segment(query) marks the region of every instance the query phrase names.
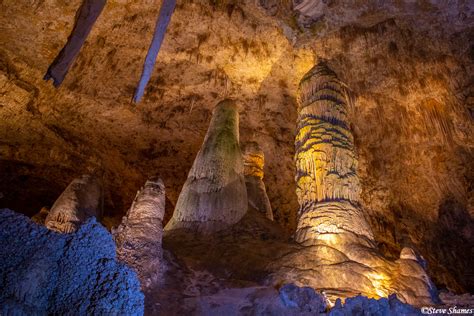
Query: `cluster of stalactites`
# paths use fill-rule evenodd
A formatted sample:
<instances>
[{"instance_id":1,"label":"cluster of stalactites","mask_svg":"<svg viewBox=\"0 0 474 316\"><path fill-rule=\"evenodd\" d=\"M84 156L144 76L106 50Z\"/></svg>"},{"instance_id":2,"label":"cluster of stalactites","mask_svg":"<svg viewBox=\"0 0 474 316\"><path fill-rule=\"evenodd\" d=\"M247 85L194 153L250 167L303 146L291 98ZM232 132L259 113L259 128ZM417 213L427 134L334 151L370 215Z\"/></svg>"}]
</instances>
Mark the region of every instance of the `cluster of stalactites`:
<instances>
[{"instance_id":1,"label":"cluster of stalactites","mask_svg":"<svg viewBox=\"0 0 474 316\"><path fill-rule=\"evenodd\" d=\"M50 229L63 233L70 233L75 232L86 219L90 217L99 215L99 204L101 193L101 187L98 180L93 176L87 174L73 180L65 190L54 203L45 220L45 226Z\"/></svg>"},{"instance_id":2,"label":"cluster of stalactites","mask_svg":"<svg viewBox=\"0 0 474 316\"><path fill-rule=\"evenodd\" d=\"M346 200L357 204L359 198L360 188L357 173L357 158L355 154L353 136L348 126L347 117L347 99L342 85L334 73L323 64L318 64L304 77L300 85L300 101L297 132L295 144L296 150L295 158L297 171L296 179L297 185L297 193L300 205L310 202L320 202Z\"/></svg>"},{"instance_id":3,"label":"cluster of stalactites","mask_svg":"<svg viewBox=\"0 0 474 316\"><path fill-rule=\"evenodd\" d=\"M142 189L138 191L132 205L123 219L121 224L113 233L116 242L118 259L126 263L130 266L135 269L139 276L143 290L148 290L159 284L162 256L162 237L163 229L162 225L165 209L165 188L161 179L154 179L147 181Z\"/></svg>"},{"instance_id":4,"label":"cluster of stalactites","mask_svg":"<svg viewBox=\"0 0 474 316\"><path fill-rule=\"evenodd\" d=\"M268 219L273 220L273 213L263 180L264 174L264 153L256 142L250 142L245 145L243 157L244 167L244 172L249 205L265 215Z\"/></svg>"},{"instance_id":5,"label":"cluster of stalactites","mask_svg":"<svg viewBox=\"0 0 474 316\"><path fill-rule=\"evenodd\" d=\"M212 119L202 146L196 157L187 179L179 196L173 216L164 230L185 229L207 234L224 229L240 220L248 210L247 194L243 171L244 170L239 141L239 116L236 103L231 100L225 100L216 105Z\"/></svg>"}]
</instances>

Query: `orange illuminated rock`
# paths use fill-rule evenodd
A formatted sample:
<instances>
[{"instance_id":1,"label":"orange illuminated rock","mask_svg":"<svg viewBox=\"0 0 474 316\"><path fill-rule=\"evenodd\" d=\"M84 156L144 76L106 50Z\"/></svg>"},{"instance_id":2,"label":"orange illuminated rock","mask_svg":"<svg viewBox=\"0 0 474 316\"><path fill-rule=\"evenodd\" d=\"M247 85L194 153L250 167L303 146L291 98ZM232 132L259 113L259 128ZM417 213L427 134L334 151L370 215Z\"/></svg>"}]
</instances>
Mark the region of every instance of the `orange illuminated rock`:
<instances>
[{"instance_id":1,"label":"orange illuminated rock","mask_svg":"<svg viewBox=\"0 0 474 316\"><path fill-rule=\"evenodd\" d=\"M373 241L373 235L363 213L358 206L360 188L357 173L357 158L355 153L353 136L350 130L347 114L348 108L345 89L334 73L323 64L318 64L305 75L300 84L299 111L296 141L295 142L296 151L295 155L296 169L297 194L300 206L296 239L300 242L311 243L311 239L317 239L320 234L350 232Z\"/></svg>"},{"instance_id":2,"label":"orange illuminated rock","mask_svg":"<svg viewBox=\"0 0 474 316\"><path fill-rule=\"evenodd\" d=\"M263 180L264 174L263 167L264 169L264 154L257 143L251 142L245 145L243 158L244 160L244 170L245 180L249 205L264 214L268 219L273 220L273 213Z\"/></svg>"},{"instance_id":3,"label":"orange illuminated rock","mask_svg":"<svg viewBox=\"0 0 474 316\"><path fill-rule=\"evenodd\" d=\"M348 297L359 294L374 298L385 297L393 293L398 294L402 300L411 304L428 304L436 300L436 291L425 271L422 263L417 258L412 250L407 248L403 250L399 260L393 262L383 257L377 249L372 230L367 221L365 211L359 204L360 187L357 172L357 159L347 114L348 106L344 87L335 74L323 62L313 68L303 79L300 85L299 111L295 153L297 192L300 207L295 239L306 247L288 254L273 264L276 271L272 278L274 282L292 281L298 284L307 284L317 289L324 290L329 298Z\"/></svg>"},{"instance_id":4,"label":"orange illuminated rock","mask_svg":"<svg viewBox=\"0 0 474 316\"><path fill-rule=\"evenodd\" d=\"M49 209L46 207L42 207L40 211L31 218L32 220L33 221L37 223L37 224L44 225L46 218L49 212Z\"/></svg>"}]
</instances>

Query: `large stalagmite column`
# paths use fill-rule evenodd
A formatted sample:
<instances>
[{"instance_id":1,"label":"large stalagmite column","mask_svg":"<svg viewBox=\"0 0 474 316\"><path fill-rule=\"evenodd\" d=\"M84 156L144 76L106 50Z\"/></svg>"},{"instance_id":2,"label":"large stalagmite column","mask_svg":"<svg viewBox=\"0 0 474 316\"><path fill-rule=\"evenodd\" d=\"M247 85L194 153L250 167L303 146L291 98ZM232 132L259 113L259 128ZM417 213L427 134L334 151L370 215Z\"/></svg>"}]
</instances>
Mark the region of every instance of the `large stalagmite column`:
<instances>
[{"instance_id":1,"label":"large stalagmite column","mask_svg":"<svg viewBox=\"0 0 474 316\"><path fill-rule=\"evenodd\" d=\"M225 228L239 221L245 214L247 210L247 195L243 172L242 154L239 145L239 116L237 107L235 102L231 100L225 100L216 105L212 119L202 146L195 159L178 199L173 216L164 230L171 230L183 228L204 233L211 233Z\"/></svg>"},{"instance_id":2,"label":"large stalagmite column","mask_svg":"<svg viewBox=\"0 0 474 316\"><path fill-rule=\"evenodd\" d=\"M298 201L300 205L298 225L295 238L300 242L310 244L319 240L325 240L331 234L354 234L373 240L371 230L362 211L358 206L360 188L357 173L357 159L354 149L353 136L349 128L349 124L347 115L348 107L344 90L341 83L333 72L325 64L321 63L311 69L301 81L300 86L297 134L295 143L296 151L295 157L297 173L296 177Z\"/></svg>"},{"instance_id":3,"label":"large stalagmite column","mask_svg":"<svg viewBox=\"0 0 474 316\"><path fill-rule=\"evenodd\" d=\"M245 145L243 158L244 162L244 172L249 205L264 214L268 219L273 220L273 213L263 180L264 174L263 167L264 169L264 153L256 142L250 142Z\"/></svg>"},{"instance_id":4,"label":"large stalagmite column","mask_svg":"<svg viewBox=\"0 0 474 316\"><path fill-rule=\"evenodd\" d=\"M138 192L132 205L123 219L121 224L113 233L116 242L118 259L126 263L135 269L140 279L143 290L147 290L152 288L157 285L160 278L160 266L162 259L162 237L163 229L162 225L165 209L165 188L161 179L154 179L147 181L142 189Z\"/></svg>"},{"instance_id":5,"label":"large stalagmite column","mask_svg":"<svg viewBox=\"0 0 474 316\"><path fill-rule=\"evenodd\" d=\"M45 226L50 229L63 233L68 233L75 232L78 228L87 218L99 215L99 202L101 194L101 187L98 180L93 176L87 174L73 180L52 206L45 220Z\"/></svg>"},{"instance_id":6,"label":"large stalagmite column","mask_svg":"<svg viewBox=\"0 0 474 316\"><path fill-rule=\"evenodd\" d=\"M336 76L324 63L320 63L307 73L300 84L297 134L295 144L297 194L300 205L296 239L305 246L295 253L287 256L277 263L279 269L274 282L289 281L323 290L333 299L361 294L371 297L385 297L394 292L409 303L430 304L435 296L432 284L422 266L407 250L403 251L400 259L394 262L383 257L377 249L371 229L367 222L365 211L359 206L359 180L357 174L357 158L355 154L353 136L349 128L348 117L348 106L343 86Z\"/></svg>"}]
</instances>

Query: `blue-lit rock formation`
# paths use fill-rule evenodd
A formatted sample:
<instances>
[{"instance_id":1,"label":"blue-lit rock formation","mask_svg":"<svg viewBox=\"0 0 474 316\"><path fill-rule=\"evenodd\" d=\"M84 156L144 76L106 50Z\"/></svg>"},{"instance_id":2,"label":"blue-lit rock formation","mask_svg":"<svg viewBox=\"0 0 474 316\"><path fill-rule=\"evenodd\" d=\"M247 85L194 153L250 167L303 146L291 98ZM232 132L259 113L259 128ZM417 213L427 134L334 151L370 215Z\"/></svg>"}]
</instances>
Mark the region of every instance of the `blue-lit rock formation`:
<instances>
[{"instance_id":1,"label":"blue-lit rock formation","mask_svg":"<svg viewBox=\"0 0 474 316\"><path fill-rule=\"evenodd\" d=\"M345 300L344 304L342 304L340 299L337 300L334 307L329 311L328 316L362 315L382 315L386 316L409 315L413 316L422 314L420 310L408 304L402 302L394 295L389 296L388 298L374 299L370 299L364 296L359 295Z\"/></svg>"},{"instance_id":2,"label":"blue-lit rock formation","mask_svg":"<svg viewBox=\"0 0 474 316\"><path fill-rule=\"evenodd\" d=\"M35 223L24 216L7 209L1 209L0 214L0 303L0 315L9 315L142 315L144 311L144 298L136 274L129 268L116 260L115 247L112 237L94 218L90 219L73 234L59 234Z\"/></svg>"},{"instance_id":3,"label":"blue-lit rock formation","mask_svg":"<svg viewBox=\"0 0 474 316\"><path fill-rule=\"evenodd\" d=\"M48 69L44 79L46 80L53 79L54 86L57 87L61 84L88 36L92 28L103 9L106 3L106 0L84 0L78 11L78 16L76 22L67 42Z\"/></svg>"}]
</instances>

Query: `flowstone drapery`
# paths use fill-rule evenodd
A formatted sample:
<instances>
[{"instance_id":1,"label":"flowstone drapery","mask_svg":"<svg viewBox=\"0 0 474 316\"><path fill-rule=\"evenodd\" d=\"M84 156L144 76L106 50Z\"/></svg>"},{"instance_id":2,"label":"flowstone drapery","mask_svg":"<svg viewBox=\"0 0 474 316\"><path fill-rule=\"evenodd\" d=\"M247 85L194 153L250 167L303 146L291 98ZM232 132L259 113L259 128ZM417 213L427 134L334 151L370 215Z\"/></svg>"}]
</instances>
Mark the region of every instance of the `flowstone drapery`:
<instances>
[{"instance_id":1,"label":"flowstone drapery","mask_svg":"<svg viewBox=\"0 0 474 316\"><path fill-rule=\"evenodd\" d=\"M210 233L221 230L239 221L245 214L247 210L247 194L243 172L243 166L242 155L239 144L239 116L236 103L231 100L225 100L216 105L213 116L202 146L197 155L180 194L172 218L164 230L172 230L182 228L203 233Z\"/></svg>"}]
</instances>

